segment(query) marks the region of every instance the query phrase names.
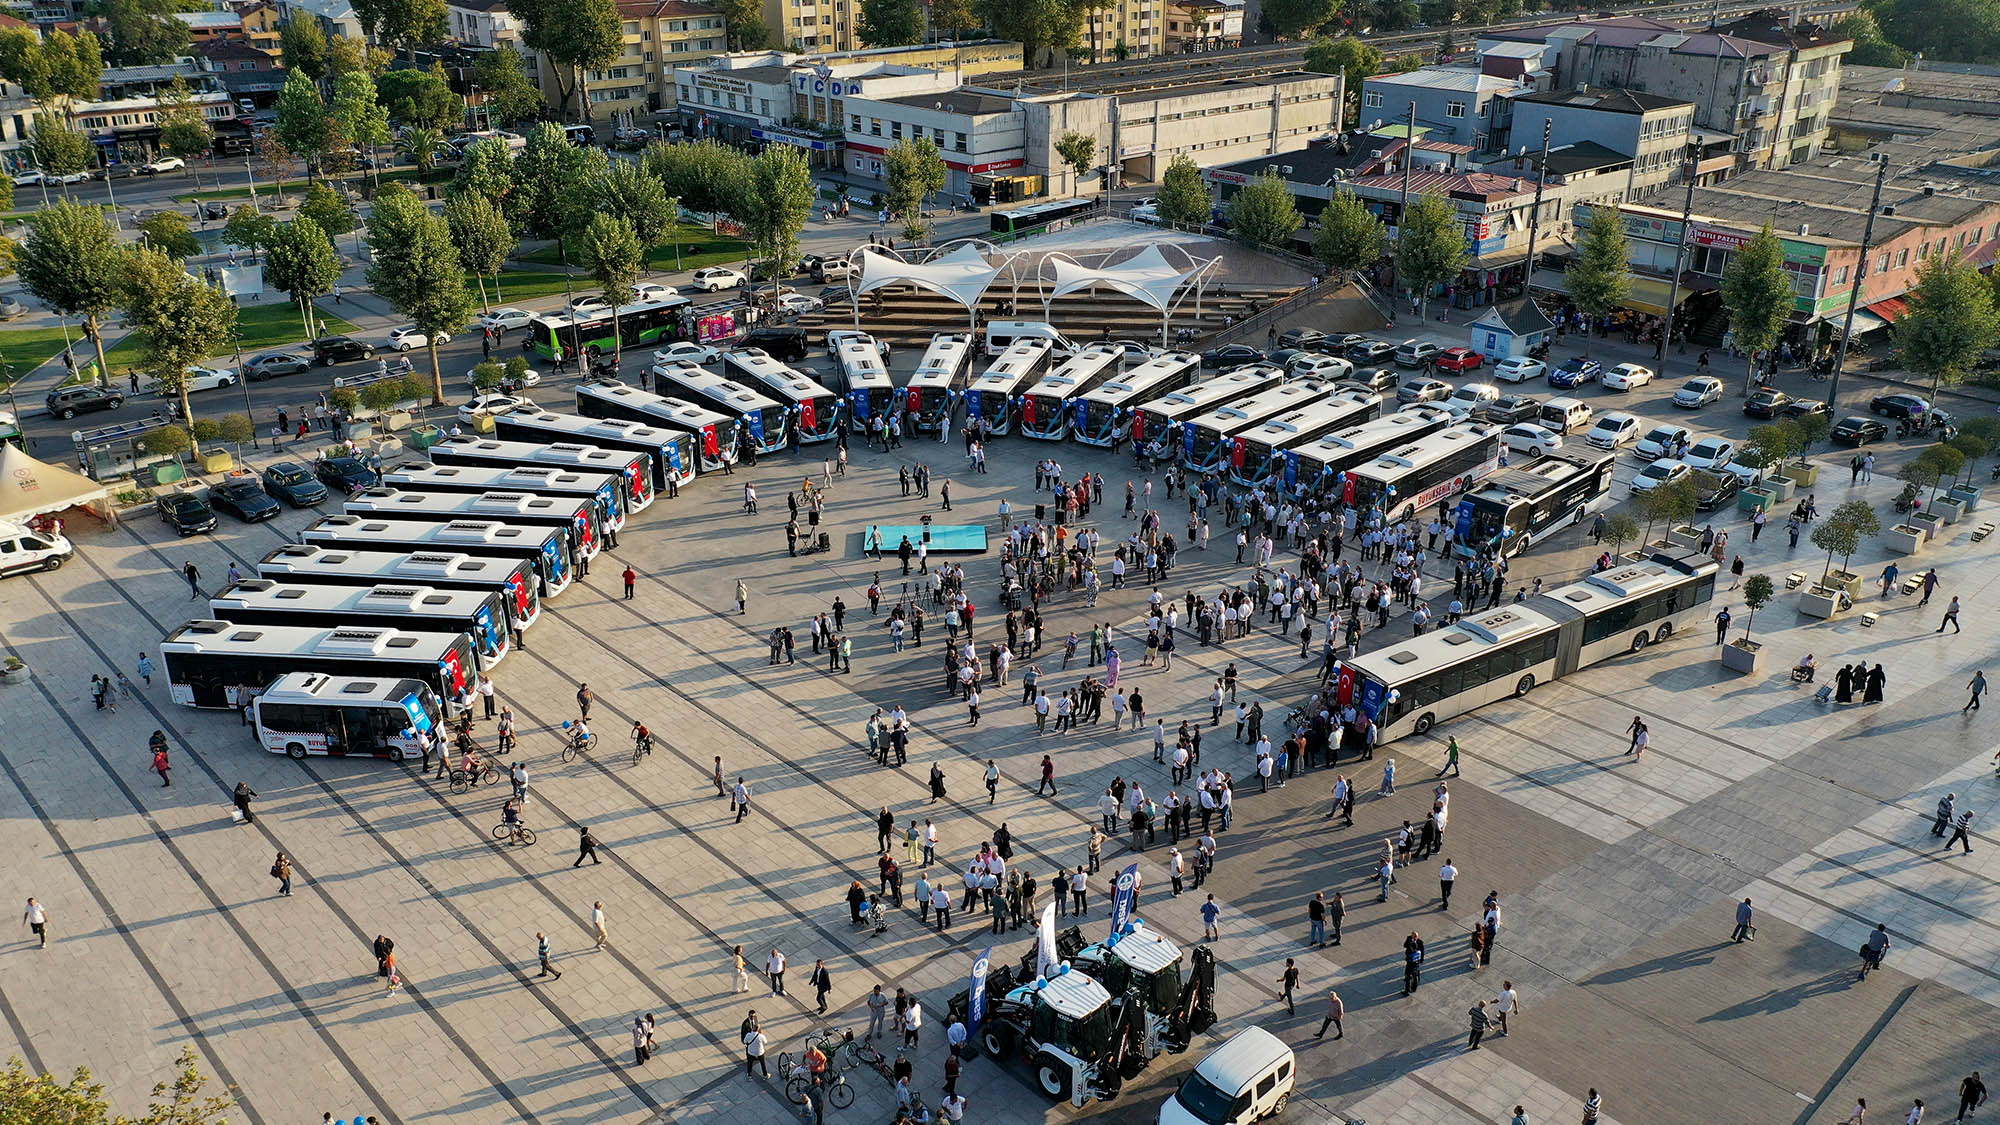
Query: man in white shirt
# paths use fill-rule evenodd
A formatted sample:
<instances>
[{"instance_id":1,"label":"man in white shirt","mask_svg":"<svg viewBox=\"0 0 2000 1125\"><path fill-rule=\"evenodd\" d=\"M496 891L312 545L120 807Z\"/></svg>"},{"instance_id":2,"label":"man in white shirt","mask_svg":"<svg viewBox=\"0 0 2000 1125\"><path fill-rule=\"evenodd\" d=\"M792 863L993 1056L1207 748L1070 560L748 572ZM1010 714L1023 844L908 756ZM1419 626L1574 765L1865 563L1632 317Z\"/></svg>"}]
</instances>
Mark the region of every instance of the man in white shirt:
<instances>
[{"instance_id":1,"label":"man in white shirt","mask_svg":"<svg viewBox=\"0 0 2000 1125\"><path fill-rule=\"evenodd\" d=\"M786 959L779 950L773 949L770 956L767 960L766 971L770 983L771 995L777 996L786 995L783 978L786 967Z\"/></svg>"},{"instance_id":2,"label":"man in white shirt","mask_svg":"<svg viewBox=\"0 0 2000 1125\"><path fill-rule=\"evenodd\" d=\"M1519 1014L1520 1006L1518 995L1511 981L1503 981L1503 988L1496 1001L1499 1026L1499 1035L1504 1036L1508 1034L1508 1018L1510 1014Z\"/></svg>"},{"instance_id":3,"label":"man in white shirt","mask_svg":"<svg viewBox=\"0 0 2000 1125\"><path fill-rule=\"evenodd\" d=\"M965 1098L957 1093L945 1097L939 1105L946 1121L955 1123L963 1121L967 1103Z\"/></svg>"},{"instance_id":4,"label":"man in white shirt","mask_svg":"<svg viewBox=\"0 0 2000 1125\"><path fill-rule=\"evenodd\" d=\"M922 1020L920 1004L913 996L905 1014L905 1027L904 1046L908 1048L915 1047L918 1041Z\"/></svg>"},{"instance_id":5,"label":"man in white shirt","mask_svg":"<svg viewBox=\"0 0 2000 1125\"><path fill-rule=\"evenodd\" d=\"M1439 870L1439 878L1441 893L1441 910L1449 910L1449 901L1458 873L1456 868L1448 857L1446 861Z\"/></svg>"},{"instance_id":6,"label":"man in white shirt","mask_svg":"<svg viewBox=\"0 0 2000 1125\"><path fill-rule=\"evenodd\" d=\"M1118 829L1120 806L1115 797L1108 788L1098 802L1104 832L1108 834L1115 833Z\"/></svg>"}]
</instances>

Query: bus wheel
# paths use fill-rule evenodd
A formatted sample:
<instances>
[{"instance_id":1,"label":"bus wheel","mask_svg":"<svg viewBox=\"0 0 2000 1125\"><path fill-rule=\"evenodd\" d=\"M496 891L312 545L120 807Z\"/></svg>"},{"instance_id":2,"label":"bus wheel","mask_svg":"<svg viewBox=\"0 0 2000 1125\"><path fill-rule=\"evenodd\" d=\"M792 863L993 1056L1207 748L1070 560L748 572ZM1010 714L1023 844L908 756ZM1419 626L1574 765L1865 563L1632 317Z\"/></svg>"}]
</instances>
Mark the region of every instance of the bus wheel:
<instances>
[{"instance_id":1,"label":"bus wheel","mask_svg":"<svg viewBox=\"0 0 2000 1125\"><path fill-rule=\"evenodd\" d=\"M295 760L303 761L307 756L307 749L302 743L292 742L287 744L286 749L286 753Z\"/></svg>"},{"instance_id":2,"label":"bus wheel","mask_svg":"<svg viewBox=\"0 0 2000 1125\"><path fill-rule=\"evenodd\" d=\"M597 345L593 344L587 346L585 349L586 354L590 359L594 360L598 358L602 355L602 349Z\"/></svg>"},{"instance_id":3,"label":"bus wheel","mask_svg":"<svg viewBox=\"0 0 2000 1125\"><path fill-rule=\"evenodd\" d=\"M402 763L408 761L411 756L410 751L405 747L398 746L391 749L391 754L392 760L398 763Z\"/></svg>"},{"instance_id":4,"label":"bus wheel","mask_svg":"<svg viewBox=\"0 0 2000 1125\"><path fill-rule=\"evenodd\" d=\"M1528 695L1536 685L1536 680L1533 674L1525 674L1516 682L1515 695L1519 697Z\"/></svg>"},{"instance_id":5,"label":"bus wheel","mask_svg":"<svg viewBox=\"0 0 2000 1125\"><path fill-rule=\"evenodd\" d=\"M1421 735L1431 730L1435 723L1434 713L1426 712L1418 717L1414 725L1414 733Z\"/></svg>"},{"instance_id":6,"label":"bus wheel","mask_svg":"<svg viewBox=\"0 0 2000 1125\"><path fill-rule=\"evenodd\" d=\"M1664 643L1673 636L1674 628L1673 623L1669 621L1661 624L1655 632L1654 643Z\"/></svg>"},{"instance_id":7,"label":"bus wheel","mask_svg":"<svg viewBox=\"0 0 2000 1125\"><path fill-rule=\"evenodd\" d=\"M1649 641L1650 636L1646 631L1641 630L1633 637L1629 647L1629 652L1636 653L1645 648Z\"/></svg>"}]
</instances>

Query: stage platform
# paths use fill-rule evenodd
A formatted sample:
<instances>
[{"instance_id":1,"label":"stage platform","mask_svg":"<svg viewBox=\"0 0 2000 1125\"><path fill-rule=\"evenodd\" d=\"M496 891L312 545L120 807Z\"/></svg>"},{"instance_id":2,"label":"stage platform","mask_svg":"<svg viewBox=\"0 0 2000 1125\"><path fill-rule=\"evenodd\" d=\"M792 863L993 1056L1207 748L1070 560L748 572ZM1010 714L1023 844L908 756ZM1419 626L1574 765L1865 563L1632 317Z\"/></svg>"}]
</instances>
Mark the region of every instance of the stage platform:
<instances>
[{"instance_id":1,"label":"stage platform","mask_svg":"<svg viewBox=\"0 0 2000 1125\"><path fill-rule=\"evenodd\" d=\"M884 555L895 555L904 536L914 545L924 541L924 535L929 534L928 551L932 554L983 553L988 549L987 527L981 524L959 525L935 523L930 525L879 525L880 541Z\"/></svg>"}]
</instances>

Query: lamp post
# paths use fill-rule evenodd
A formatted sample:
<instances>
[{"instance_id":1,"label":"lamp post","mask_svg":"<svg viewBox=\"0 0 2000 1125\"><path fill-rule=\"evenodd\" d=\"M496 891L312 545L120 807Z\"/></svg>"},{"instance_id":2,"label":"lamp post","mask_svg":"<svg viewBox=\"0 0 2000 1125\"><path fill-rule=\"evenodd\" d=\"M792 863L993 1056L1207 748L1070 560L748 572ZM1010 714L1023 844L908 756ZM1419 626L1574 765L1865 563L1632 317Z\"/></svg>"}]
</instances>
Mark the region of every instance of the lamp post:
<instances>
[{"instance_id":1,"label":"lamp post","mask_svg":"<svg viewBox=\"0 0 2000 1125\"><path fill-rule=\"evenodd\" d=\"M1543 193L1547 172L1547 164L1552 132L1552 118L1545 119L1541 149L1537 167L1537 180L1530 221L1530 239L1528 247L1523 291L1528 294L1532 289L1532 277L1535 267Z\"/></svg>"},{"instance_id":2,"label":"lamp post","mask_svg":"<svg viewBox=\"0 0 2000 1125\"><path fill-rule=\"evenodd\" d=\"M1850 294L1849 304L1845 315L1841 337L1837 349L1825 402L1831 411L1836 401L1845 357L1854 319L1861 297L1863 280L1867 273L1875 218L1880 208L1881 198L1889 165L1886 158L1877 154L1878 169L1870 206Z\"/></svg>"},{"instance_id":3,"label":"lamp post","mask_svg":"<svg viewBox=\"0 0 2000 1125\"><path fill-rule=\"evenodd\" d=\"M1686 188L1680 234L1670 279L1670 289L1658 356L1659 374L1664 375L1677 309L1679 282L1691 230L1693 198L1696 185L1696 167L1697 145L1692 140L1684 149L1684 176Z\"/></svg>"},{"instance_id":4,"label":"lamp post","mask_svg":"<svg viewBox=\"0 0 2000 1125\"><path fill-rule=\"evenodd\" d=\"M1401 251L1407 228L1407 216L1412 162L1415 140L1414 134L1416 114L1416 104L1413 99L1409 105L1405 142L1397 228L1396 255L1398 265L1397 280L1400 284L1404 280L1400 270L1402 259Z\"/></svg>"}]
</instances>

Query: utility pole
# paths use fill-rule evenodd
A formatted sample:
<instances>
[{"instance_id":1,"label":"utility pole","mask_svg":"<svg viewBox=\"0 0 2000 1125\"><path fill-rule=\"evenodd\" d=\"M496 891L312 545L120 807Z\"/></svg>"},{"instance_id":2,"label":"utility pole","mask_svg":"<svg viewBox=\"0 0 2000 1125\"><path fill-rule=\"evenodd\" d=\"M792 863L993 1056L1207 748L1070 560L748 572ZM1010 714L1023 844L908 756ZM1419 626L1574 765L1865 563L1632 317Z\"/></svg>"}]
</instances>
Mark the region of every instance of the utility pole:
<instances>
[{"instance_id":1,"label":"utility pole","mask_svg":"<svg viewBox=\"0 0 2000 1125\"><path fill-rule=\"evenodd\" d=\"M1410 187L1412 160L1415 142L1416 102L1412 100L1409 106L1406 131L1397 230L1398 283L1403 280L1400 270L1402 259L1401 251L1407 227L1408 199Z\"/></svg>"},{"instance_id":2,"label":"utility pole","mask_svg":"<svg viewBox=\"0 0 2000 1125\"><path fill-rule=\"evenodd\" d=\"M1540 154L1537 169L1537 179L1531 214L1530 234L1523 291L1528 292L1532 286L1532 275L1535 269L1536 255L1543 196L1552 131L1552 117L1545 120Z\"/></svg>"},{"instance_id":3,"label":"utility pole","mask_svg":"<svg viewBox=\"0 0 2000 1125\"><path fill-rule=\"evenodd\" d=\"M1683 176L1686 182L1686 188L1680 235L1676 248L1676 254L1670 280L1670 289L1662 335L1658 363L1660 376L1665 374L1668 350L1672 342L1673 327L1677 311L1679 280L1690 235L1693 198L1696 185L1696 157L1699 149L1691 140L1684 148Z\"/></svg>"},{"instance_id":4,"label":"utility pole","mask_svg":"<svg viewBox=\"0 0 2000 1125\"><path fill-rule=\"evenodd\" d=\"M1886 157L1878 156L1878 169L1850 294L1849 306L1845 315L1841 337L1838 344L1827 395L1825 401L1831 411L1836 402L1842 370L1856 312L1860 302L1864 278L1867 274L1874 222L1880 207L1882 194L1889 165Z\"/></svg>"}]
</instances>

